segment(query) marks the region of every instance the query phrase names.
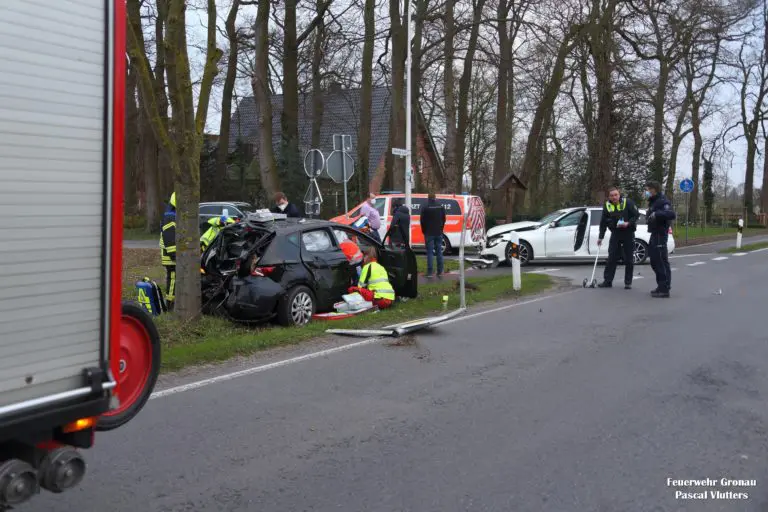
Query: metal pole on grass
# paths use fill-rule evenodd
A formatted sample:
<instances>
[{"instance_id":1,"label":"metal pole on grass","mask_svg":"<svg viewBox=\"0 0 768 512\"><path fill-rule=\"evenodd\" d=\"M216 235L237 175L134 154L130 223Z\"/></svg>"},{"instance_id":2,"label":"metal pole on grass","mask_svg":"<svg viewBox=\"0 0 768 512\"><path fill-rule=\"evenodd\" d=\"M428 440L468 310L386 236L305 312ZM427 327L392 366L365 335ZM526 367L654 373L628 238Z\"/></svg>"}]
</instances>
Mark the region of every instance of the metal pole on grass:
<instances>
[{"instance_id":1,"label":"metal pole on grass","mask_svg":"<svg viewBox=\"0 0 768 512\"><path fill-rule=\"evenodd\" d=\"M519 233L513 232L509 235L511 239L509 243L515 244L517 248L517 256L511 258L512 273L513 283L513 290L517 291L521 291L521 268L519 256L520 246L520 242Z\"/></svg>"},{"instance_id":2,"label":"metal pole on grass","mask_svg":"<svg viewBox=\"0 0 768 512\"><path fill-rule=\"evenodd\" d=\"M741 250L742 244L742 234L744 222L742 218L738 220L737 235L736 248Z\"/></svg>"}]
</instances>

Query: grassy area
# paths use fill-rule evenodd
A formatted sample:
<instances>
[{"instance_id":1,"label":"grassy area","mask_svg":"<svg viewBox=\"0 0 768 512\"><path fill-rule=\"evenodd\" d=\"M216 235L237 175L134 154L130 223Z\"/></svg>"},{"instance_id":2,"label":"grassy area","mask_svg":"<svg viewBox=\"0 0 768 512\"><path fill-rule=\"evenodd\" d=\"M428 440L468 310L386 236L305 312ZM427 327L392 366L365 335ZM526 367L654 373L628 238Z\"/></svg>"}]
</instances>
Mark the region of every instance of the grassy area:
<instances>
[{"instance_id":1,"label":"grassy area","mask_svg":"<svg viewBox=\"0 0 768 512\"><path fill-rule=\"evenodd\" d=\"M154 280L165 289L165 272L160 262L160 253L159 249L124 249L123 254L122 291L122 298L135 300L137 295L135 285L136 281L143 279L145 276Z\"/></svg>"},{"instance_id":2,"label":"grassy area","mask_svg":"<svg viewBox=\"0 0 768 512\"><path fill-rule=\"evenodd\" d=\"M240 326L221 318L205 317L194 323L184 323L170 315L158 318L157 322L163 342L162 368L164 372L176 370L192 365L223 361L238 356L246 356L262 350L278 346L294 344L322 336L327 328L367 328L392 324L423 317L441 310L441 296L449 295L449 308L458 307L457 282L445 282L420 286L420 298L397 304L393 309L337 321L314 321L303 327L284 328L270 325L254 328ZM552 285L551 277L545 275L523 274L522 293L511 291L511 282L508 276L468 279L474 289L467 289L467 301L469 305L541 292Z\"/></svg>"},{"instance_id":3,"label":"grassy area","mask_svg":"<svg viewBox=\"0 0 768 512\"><path fill-rule=\"evenodd\" d=\"M762 242L756 243L743 245L740 249L733 247L726 248L719 251L721 253L729 253L746 252L766 248L768 248L768 242Z\"/></svg>"},{"instance_id":4,"label":"grassy area","mask_svg":"<svg viewBox=\"0 0 768 512\"><path fill-rule=\"evenodd\" d=\"M417 255L417 262L418 272L422 274L426 274L427 270L427 260L426 255ZM459 269L459 262L456 260L448 259L444 259L444 272L454 271ZM432 271L436 272L437 268L437 263L433 259L434 270Z\"/></svg>"},{"instance_id":5,"label":"grassy area","mask_svg":"<svg viewBox=\"0 0 768 512\"><path fill-rule=\"evenodd\" d=\"M123 231L123 240L159 240L159 234L149 233L143 228L125 228Z\"/></svg>"},{"instance_id":6,"label":"grassy area","mask_svg":"<svg viewBox=\"0 0 768 512\"><path fill-rule=\"evenodd\" d=\"M737 228L728 227L724 229L720 226L709 226L705 227L697 226L688 226L688 240L690 240L713 237L724 235L731 235L735 238L737 232ZM675 225L673 229L673 233L676 240L685 240L685 226ZM754 229L745 229L743 233L746 236L763 233L768 234L768 230Z\"/></svg>"}]
</instances>

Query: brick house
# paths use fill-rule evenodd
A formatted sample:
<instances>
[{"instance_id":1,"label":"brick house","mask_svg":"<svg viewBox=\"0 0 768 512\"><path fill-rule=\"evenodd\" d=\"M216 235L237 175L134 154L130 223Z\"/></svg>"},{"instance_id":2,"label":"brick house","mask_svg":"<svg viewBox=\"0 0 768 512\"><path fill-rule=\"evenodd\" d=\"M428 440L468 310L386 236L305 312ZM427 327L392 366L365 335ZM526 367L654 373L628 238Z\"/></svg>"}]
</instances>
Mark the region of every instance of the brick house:
<instances>
[{"instance_id":1,"label":"brick house","mask_svg":"<svg viewBox=\"0 0 768 512\"><path fill-rule=\"evenodd\" d=\"M320 126L320 149L327 158L333 149L333 134L351 135L352 149L350 154L358 165L357 153L360 112L360 89L343 89L335 84L323 93L323 113ZM380 193L385 175L386 156L391 150L389 139L389 129L391 113L391 95L388 87L374 87L372 91L371 138L368 166L369 191ZM444 186L444 167L422 113L419 108L418 123L413 128L416 132L416 145L414 149L413 168L418 177L422 189L439 190ZM229 145L230 152L234 150L238 140L246 145L248 158L258 158L259 136L258 132L259 112L253 97L244 97L232 117ZM314 123L312 107L312 93L299 95L299 147L302 155L311 148L312 131ZM272 99L272 116L273 146L276 159L280 150L283 95L274 95ZM319 182L327 205L333 208L332 198L342 190L342 185L335 184L324 171Z\"/></svg>"}]
</instances>

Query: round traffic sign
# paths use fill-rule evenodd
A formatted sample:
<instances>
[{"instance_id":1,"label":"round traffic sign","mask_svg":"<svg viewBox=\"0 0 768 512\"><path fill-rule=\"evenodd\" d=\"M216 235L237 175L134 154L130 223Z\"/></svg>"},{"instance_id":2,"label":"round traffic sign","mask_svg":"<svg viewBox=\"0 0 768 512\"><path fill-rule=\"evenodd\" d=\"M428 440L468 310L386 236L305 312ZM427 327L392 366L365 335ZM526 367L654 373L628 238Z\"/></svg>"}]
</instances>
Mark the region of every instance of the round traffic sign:
<instances>
[{"instance_id":1,"label":"round traffic sign","mask_svg":"<svg viewBox=\"0 0 768 512\"><path fill-rule=\"evenodd\" d=\"M304 169L308 177L312 178L316 178L320 176L325 166L325 158L322 152L317 149L310 149L306 154L304 160Z\"/></svg>"},{"instance_id":2,"label":"round traffic sign","mask_svg":"<svg viewBox=\"0 0 768 512\"><path fill-rule=\"evenodd\" d=\"M693 191L694 187L694 183L690 178L686 178L681 181L679 186L681 191L684 193L689 193Z\"/></svg>"}]
</instances>

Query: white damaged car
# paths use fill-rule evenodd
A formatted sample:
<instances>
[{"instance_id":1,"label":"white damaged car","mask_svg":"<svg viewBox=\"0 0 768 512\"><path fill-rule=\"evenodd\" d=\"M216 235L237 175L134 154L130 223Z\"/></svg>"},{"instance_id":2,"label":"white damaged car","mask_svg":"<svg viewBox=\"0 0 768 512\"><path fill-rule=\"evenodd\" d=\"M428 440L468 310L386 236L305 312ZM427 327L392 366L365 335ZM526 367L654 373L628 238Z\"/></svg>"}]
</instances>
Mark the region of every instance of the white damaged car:
<instances>
[{"instance_id":1,"label":"white damaged car","mask_svg":"<svg viewBox=\"0 0 768 512\"><path fill-rule=\"evenodd\" d=\"M518 233L520 238L519 257L522 266L534 260L566 260L570 261L593 260L598 252L597 242L602 211L602 207L577 207L558 210L549 214L537 221L526 221L496 226L487 231L485 245L479 255L482 260L488 261L495 265L504 262L509 263L512 249L509 234L513 232ZM645 210L640 209L634 244L634 264L641 264L647 260L650 235L647 228ZM610 239L610 231L606 231L604 242L598 258L602 260L608 257L607 245ZM670 228L668 239L668 253L673 253L675 249L675 241Z\"/></svg>"}]
</instances>

